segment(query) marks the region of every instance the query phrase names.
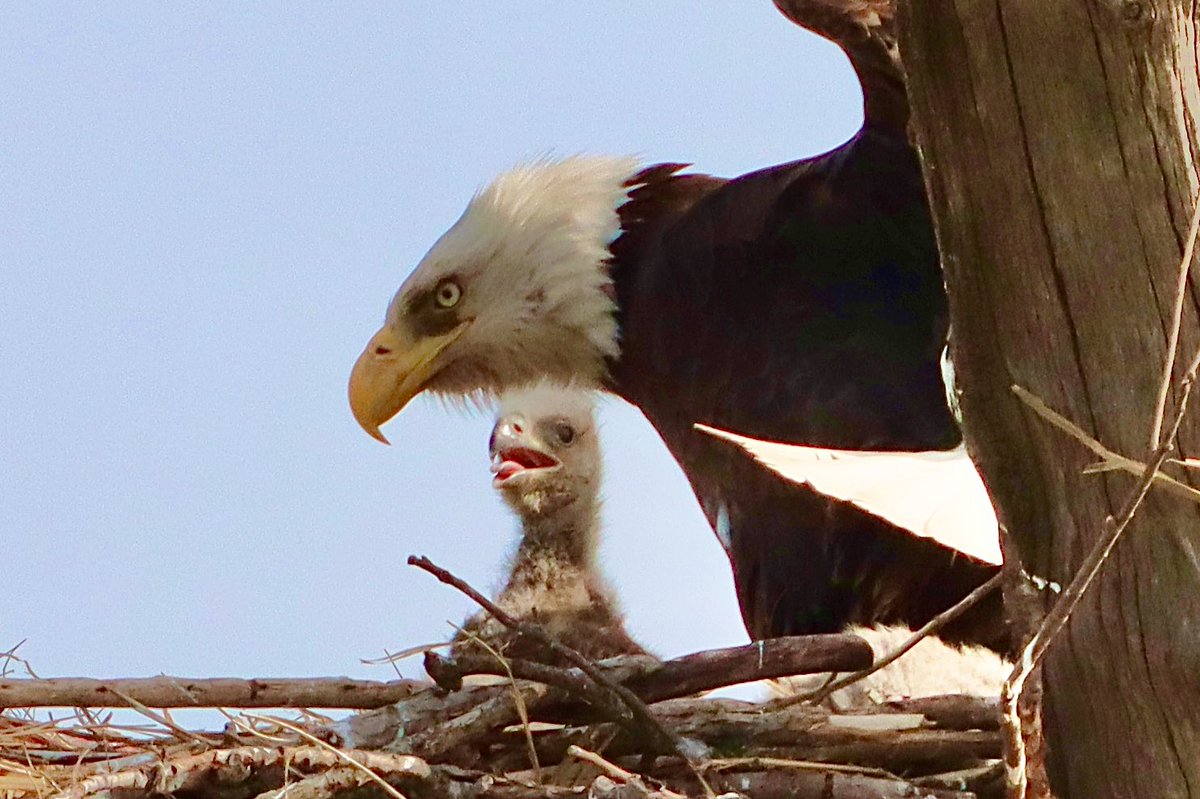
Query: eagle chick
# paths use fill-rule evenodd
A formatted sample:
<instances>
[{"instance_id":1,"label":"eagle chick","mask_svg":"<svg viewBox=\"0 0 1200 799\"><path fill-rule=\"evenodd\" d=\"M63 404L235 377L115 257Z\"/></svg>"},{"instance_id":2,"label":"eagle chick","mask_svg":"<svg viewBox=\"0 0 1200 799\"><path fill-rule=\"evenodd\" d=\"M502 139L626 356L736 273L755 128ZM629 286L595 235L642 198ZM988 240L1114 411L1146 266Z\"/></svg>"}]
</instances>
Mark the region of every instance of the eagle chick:
<instances>
[{"instance_id":1,"label":"eagle chick","mask_svg":"<svg viewBox=\"0 0 1200 799\"><path fill-rule=\"evenodd\" d=\"M521 521L522 537L512 561L507 583L495 601L499 607L520 620L536 623L561 642L596 660L623 654L645 654L645 650L627 634L613 591L597 567L601 457L590 392L543 383L505 395L489 442L493 486ZM549 662L557 660L544 647L509 630L484 611L472 616L455 639L454 653L480 649L476 637L507 656Z\"/></svg>"}]
</instances>

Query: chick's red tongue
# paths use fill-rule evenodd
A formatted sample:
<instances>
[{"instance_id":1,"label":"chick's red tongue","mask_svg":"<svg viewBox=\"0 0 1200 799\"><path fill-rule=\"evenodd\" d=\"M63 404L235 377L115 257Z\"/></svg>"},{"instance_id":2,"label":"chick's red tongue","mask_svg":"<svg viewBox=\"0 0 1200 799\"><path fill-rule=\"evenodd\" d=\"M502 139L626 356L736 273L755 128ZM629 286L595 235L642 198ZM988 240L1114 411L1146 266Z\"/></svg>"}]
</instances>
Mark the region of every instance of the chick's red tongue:
<instances>
[{"instance_id":1,"label":"chick's red tongue","mask_svg":"<svg viewBox=\"0 0 1200 799\"><path fill-rule=\"evenodd\" d=\"M499 482L503 482L518 473L525 470L524 466L512 460L505 460L497 466L492 467L495 474L495 480Z\"/></svg>"}]
</instances>

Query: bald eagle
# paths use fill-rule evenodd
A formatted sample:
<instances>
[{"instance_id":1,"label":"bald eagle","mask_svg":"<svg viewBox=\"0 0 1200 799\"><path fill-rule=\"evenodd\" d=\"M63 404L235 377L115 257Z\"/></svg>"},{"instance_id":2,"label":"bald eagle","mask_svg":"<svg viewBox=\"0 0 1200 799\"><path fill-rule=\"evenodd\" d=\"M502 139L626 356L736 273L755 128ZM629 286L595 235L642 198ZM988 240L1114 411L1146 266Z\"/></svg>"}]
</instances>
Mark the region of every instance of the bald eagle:
<instances>
[{"instance_id":1,"label":"bald eagle","mask_svg":"<svg viewBox=\"0 0 1200 799\"><path fill-rule=\"evenodd\" d=\"M543 377L612 391L640 408L683 468L712 528L730 557L744 622L753 637L839 632L849 623L921 625L990 577L997 567L795 481L781 478L730 444L693 428L697 422L754 439L834 449L912 452L954 449L962 440L946 401L938 362L947 337L947 304L918 158L906 138L902 81L894 69L886 26L873 14L821 28L838 33L864 83L866 123L852 139L828 153L726 179L686 172L683 163L644 165L629 157L580 157L532 162L500 176L477 194L400 287L353 369L349 387L351 409L363 429L384 442L380 427L422 391L455 396L493 394ZM999 598L992 597L943 633L950 639L1006 646Z\"/></svg>"},{"instance_id":2,"label":"bald eagle","mask_svg":"<svg viewBox=\"0 0 1200 799\"><path fill-rule=\"evenodd\" d=\"M590 393L545 382L504 395L489 443L493 485L521 522L521 540L510 567L509 578L495 602L513 617L537 623L562 642L595 660L623 654L645 654L645 650L627 633L613 591L600 572L598 562L601 455ZM482 611L467 621L455 641L455 653L477 647L476 638L510 656L553 662L553 654L542 650L536 642L520 638Z\"/></svg>"}]
</instances>

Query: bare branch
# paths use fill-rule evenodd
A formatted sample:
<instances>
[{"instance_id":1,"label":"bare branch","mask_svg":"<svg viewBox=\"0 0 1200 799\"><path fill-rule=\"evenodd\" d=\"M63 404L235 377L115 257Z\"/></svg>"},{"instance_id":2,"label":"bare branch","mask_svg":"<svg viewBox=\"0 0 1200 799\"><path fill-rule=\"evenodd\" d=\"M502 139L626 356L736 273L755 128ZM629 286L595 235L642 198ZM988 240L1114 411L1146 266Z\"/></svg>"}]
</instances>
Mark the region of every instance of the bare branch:
<instances>
[{"instance_id":1,"label":"bare branch","mask_svg":"<svg viewBox=\"0 0 1200 799\"><path fill-rule=\"evenodd\" d=\"M140 790L158 794L172 794L179 791L194 790L213 778L216 773L232 766L252 771L283 763L285 759L307 770L316 770L342 764L347 756L352 757L366 768L387 774L404 773L419 777L429 776L430 771L425 762L412 756L373 752L330 751L316 746L284 748L259 746L248 746L217 750L171 758L142 767L118 772L101 774L79 781L52 799L82 799L90 795L122 789Z\"/></svg>"},{"instance_id":2,"label":"bare branch","mask_svg":"<svg viewBox=\"0 0 1200 799\"><path fill-rule=\"evenodd\" d=\"M644 783L640 776L621 768L605 759L597 753L572 744L567 750L567 756L590 764L599 769L607 778L620 780L622 784L631 785L644 796L656 795L665 799L688 799L681 794L666 789L652 792Z\"/></svg>"},{"instance_id":3,"label":"bare branch","mask_svg":"<svg viewBox=\"0 0 1200 799\"><path fill-rule=\"evenodd\" d=\"M668 661L660 661L641 655L618 656L595 664L610 678L625 685L647 704L746 682L805 674L854 671L869 666L873 659L872 651L864 640L852 634L830 634L769 639L741 646L703 651ZM508 665L516 677L542 682L574 693L589 701L590 692L581 670L556 667L521 659L508 659ZM447 677L443 670L451 669L459 675L480 674L506 676L507 672L490 658L463 653L451 660L434 655L426 657L426 668L439 684Z\"/></svg>"},{"instance_id":4,"label":"bare branch","mask_svg":"<svg viewBox=\"0 0 1200 799\"><path fill-rule=\"evenodd\" d=\"M1102 459L1100 463L1087 467L1083 472L1092 473L1120 470L1140 477L1147 471L1147 465L1140 461L1126 457L1109 449L1069 420L1049 407L1042 399L1019 385L1014 385L1010 388L1019 400L1044 420L1076 440ZM1200 503L1200 491L1193 488L1161 472L1155 472L1153 479L1169 492L1193 502Z\"/></svg>"},{"instance_id":5,"label":"bare branch","mask_svg":"<svg viewBox=\"0 0 1200 799\"><path fill-rule=\"evenodd\" d=\"M106 680L85 678L0 679L0 707L135 707L139 705L156 708L235 707L239 708L312 707L363 709L381 707L411 696L427 684L413 679L386 682L355 680L340 677L322 678L260 678L252 679L218 678L204 679L160 676L156 677Z\"/></svg>"},{"instance_id":6,"label":"bare branch","mask_svg":"<svg viewBox=\"0 0 1200 799\"><path fill-rule=\"evenodd\" d=\"M1168 435L1151 454L1141 476L1116 520L1110 517L1105 518L1101 536L1086 557L1075 575L1022 651L1012 673L1002 688L1001 697L1003 711L1002 726L1006 742L1006 777L1010 798L1023 799L1027 788L1026 759L1019 713L1019 700L1026 681L1040 662L1052 641L1057 637L1104 564L1159 476L1159 471L1173 447L1185 414L1200 364L1200 348L1190 362L1181 384L1182 394Z\"/></svg>"},{"instance_id":7,"label":"bare branch","mask_svg":"<svg viewBox=\"0 0 1200 799\"><path fill-rule=\"evenodd\" d=\"M1177 355L1180 331L1189 272L1194 256L1198 233L1200 233L1200 199L1197 199L1193 212L1183 255L1179 265L1175 299L1172 315L1172 324L1169 336L1167 353L1153 417L1149 449L1152 451L1158 449L1168 393L1172 381L1174 365Z\"/></svg>"},{"instance_id":8,"label":"bare branch","mask_svg":"<svg viewBox=\"0 0 1200 799\"><path fill-rule=\"evenodd\" d=\"M680 741L660 726L643 702L627 688L612 680L580 653L556 640L536 625L526 623L512 617L464 581L424 557L409 556L408 563L426 571L465 594L486 610L503 625L545 646L551 651L579 668L598 685L605 688L618 698L628 710L631 718L621 720L630 723L647 738L647 742L664 752L677 752L686 758Z\"/></svg>"}]
</instances>

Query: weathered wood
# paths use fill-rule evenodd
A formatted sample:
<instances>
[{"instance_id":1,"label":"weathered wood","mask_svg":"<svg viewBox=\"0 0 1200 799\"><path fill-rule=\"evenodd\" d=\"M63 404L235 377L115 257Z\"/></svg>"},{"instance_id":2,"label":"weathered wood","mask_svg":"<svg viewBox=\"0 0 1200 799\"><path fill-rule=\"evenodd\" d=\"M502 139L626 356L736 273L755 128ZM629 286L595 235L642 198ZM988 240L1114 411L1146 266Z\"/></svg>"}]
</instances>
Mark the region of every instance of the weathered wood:
<instances>
[{"instance_id":1,"label":"weathered wood","mask_svg":"<svg viewBox=\"0 0 1200 799\"><path fill-rule=\"evenodd\" d=\"M814 673L855 671L871 664L873 655L869 645L860 637L848 634L833 634L776 638L736 647L704 651L663 662L661 666L630 678L625 684L644 701L651 703L751 681Z\"/></svg>"},{"instance_id":2,"label":"weathered wood","mask_svg":"<svg viewBox=\"0 0 1200 799\"><path fill-rule=\"evenodd\" d=\"M431 773L429 766L418 758L402 755L360 751L339 752L313 746L287 748L270 746L245 746L227 749L219 749L153 762L147 765L114 773L97 775L72 784L67 790L55 795L53 799L81 799L96 795L107 796L121 793L134 796L174 795L180 793L211 795L218 791L222 783L247 783L256 772L272 769L278 772L267 779L277 784L284 779L284 768L304 773L321 772L345 764L348 757L379 775L402 775L419 779L428 778Z\"/></svg>"},{"instance_id":3,"label":"weathered wood","mask_svg":"<svg viewBox=\"0 0 1200 799\"><path fill-rule=\"evenodd\" d=\"M920 799L974 799L975 793L931 787L919 788L904 780L849 773L779 768L752 770L728 774L710 773L707 778L714 789L733 792L756 799ZM434 780L430 781L437 792L426 793L416 784L410 792L413 797L435 796L453 799L566 799L570 797L607 797L611 799L663 799L667 794L620 782L607 777L597 778L587 789L553 785L518 784L490 778L447 778L440 767L434 767ZM704 791L685 774L670 780L680 790L686 790L689 797L704 797ZM382 799L382 792L371 790L358 799Z\"/></svg>"},{"instance_id":4,"label":"weathered wood","mask_svg":"<svg viewBox=\"0 0 1200 799\"><path fill-rule=\"evenodd\" d=\"M1099 534L1105 516L1115 514L1137 478L1125 474L1081 475L1091 458L1083 448L1029 413L1009 391L1013 383L1025 387L1109 447L1128 456L1146 457L1181 255L1197 182L1195 134L1200 106L1196 27L1191 6L1177 0L1066 0L1062 2L910 0L901 4L900 33L916 137L922 153L951 302L952 348L968 442L1010 533L1005 550L1039 578L1066 584ZM1185 796L1200 783L1200 686L1194 678L1200 651L1200 527L1195 506L1155 489L1045 662L1045 728L1055 793L1067 797ZM1200 341L1194 279L1188 291L1176 379ZM1179 450L1189 456L1200 447L1200 417L1192 416L1182 424Z\"/></svg>"},{"instance_id":5,"label":"weathered wood","mask_svg":"<svg viewBox=\"0 0 1200 799\"><path fill-rule=\"evenodd\" d=\"M476 747L490 738L494 731L519 722L520 715L511 687L466 712L444 723L415 734L410 733L391 742L389 748L404 752L421 753L422 757L438 761L449 759L455 750ZM551 689L537 683L521 683L518 688L522 702L526 708L534 708L550 694ZM474 765L475 754L471 754L471 761L463 765Z\"/></svg>"},{"instance_id":6,"label":"weathered wood","mask_svg":"<svg viewBox=\"0 0 1200 799\"><path fill-rule=\"evenodd\" d=\"M1000 735L994 730L931 729L918 716L891 729L879 726L880 714L833 714L824 708L796 705L766 711L763 706L734 700L682 699L656 704L652 709L659 723L683 737L709 745L716 752L737 752L740 756L782 758L880 768L899 773L929 773L961 768L966 764L1000 757ZM544 763L557 762L585 731L577 727L543 734L534 737L540 761ZM491 755L491 764L507 769L524 767L527 762L523 740L516 732L488 739L509 746L509 756ZM614 756L638 753L637 745L616 729L615 736L605 752ZM410 751L435 761L440 756L416 747Z\"/></svg>"},{"instance_id":7,"label":"weathered wood","mask_svg":"<svg viewBox=\"0 0 1200 799\"><path fill-rule=\"evenodd\" d=\"M722 775L713 780L715 788L732 791L757 799L918 799L926 797L930 799L974 799L975 793L930 787L918 789L912 783L897 779L889 779L849 773L823 772L816 770L780 770L756 771Z\"/></svg>"},{"instance_id":8,"label":"weathered wood","mask_svg":"<svg viewBox=\"0 0 1200 799\"><path fill-rule=\"evenodd\" d=\"M1005 790L1004 772L1001 763L993 763L971 768L914 778L910 781L918 787L972 792L980 797L997 798L1004 796Z\"/></svg>"},{"instance_id":9,"label":"weathered wood","mask_svg":"<svg viewBox=\"0 0 1200 799\"><path fill-rule=\"evenodd\" d=\"M644 702L650 703L712 690L740 683L798 675L834 672L853 672L871 665L873 655L869 645L860 637L849 633L774 638L736 647L703 651L662 662L646 656L619 656L596 664L602 671L628 687ZM506 666L487 655L461 655L454 660L426 655L426 668L441 685L438 672L452 668L459 675L484 674L532 679L585 695L577 686L585 676L579 669L564 669L521 660L509 660Z\"/></svg>"},{"instance_id":10,"label":"weathered wood","mask_svg":"<svg viewBox=\"0 0 1200 799\"><path fill-rule=\"evenodd\" d=\"M781 638L738 647L701 652L657 664L644 656L619 656L596 665L608 676L628 686L643 701L652 703L748 681L809 673L856 670L871 662L872 654L869 645L856 635L841 634ZM431 686L391 706L354 716L336 724L330 732L348 745L362 747L409 746L399 738L415 736L509 691L505 686L472 686L447 694ZM556 719L580 715L579 696L560 690L540 693L533 707L538 718ZM510 664L515 676L534 679L545 678L553 685L567 686L585 677L579 669L557 669L519 661ZM493 659L474 657L464 659L464 674L483 673L504 676L507 672ZM547 672L558 672L570 679L557 679Z\"/></svg>"},{"instance_id":11,"label":"weathered wood","mask_svg":"<svg viewBox=\"0 0 1200 799\"><path fill-rule=\"evenodd\" d=\"M227 678L193 678L160 676L151 678L103 679L80 678L0 679L0 708L39 707L130 707L130 700L147 707L162 708L224 707L247 708L301 707L362 709L383 707L409 697L429 684L423 681L401 680L387 682L356 680L341 677L323 678L265 678L249 679Z\"/></svg>"},{"instance_id":12,"label":"weathered wood","mask_svg":"<svg viewBox=\"0 0 1200 799\"><path fill-rule=\"evenodd\" d=\"M884 705L889 709L897 712L922 714L935 726L946 729L997 729L999 725L999 703L997 698L968 695L947 695L888 701Z\"/></svg>"}]
</instances>

